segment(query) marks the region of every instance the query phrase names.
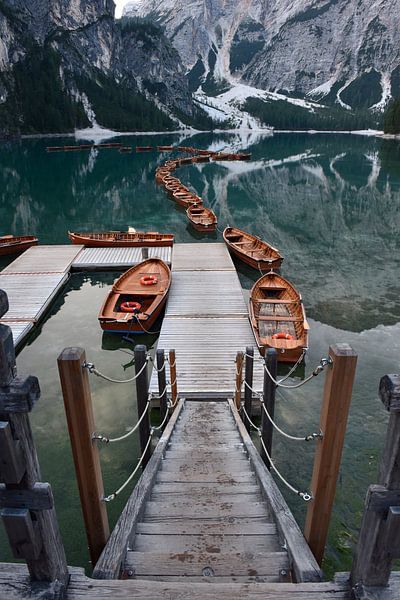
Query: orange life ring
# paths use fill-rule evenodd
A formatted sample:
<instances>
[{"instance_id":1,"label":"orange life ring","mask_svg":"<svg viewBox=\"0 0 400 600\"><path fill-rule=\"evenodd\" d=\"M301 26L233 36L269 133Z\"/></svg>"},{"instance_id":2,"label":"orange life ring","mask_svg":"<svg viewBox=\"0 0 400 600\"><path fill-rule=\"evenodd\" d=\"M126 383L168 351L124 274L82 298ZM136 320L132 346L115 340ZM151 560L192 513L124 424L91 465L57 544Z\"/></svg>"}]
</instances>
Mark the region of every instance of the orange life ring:
<instances>
[{"instance_id":1,"label":"orange life ring","mask_svg":"<svg viewBox=\"0 0 400 600\"><path fill-rule=\"evenodd\" d=\"M154 285L158 283L158 279L156 276L152 275L145 275L147 276L143 276L140 280L140 284L146 286Z\"/></svg>"},{"instance_id":2,"label":"orange life ring","mask_svg":"<svg viewBox=\"0 0 400 600\"><path fill-rule=\"evenodd\" d=\"M272 336L272 339L279 339L292 340L294 339L292 335L286 333L280 332L276 333Z\"/></svg>"},{"instance_id":3,"label":"orange life ring","mask_svg":"<svg viewBox=\"0 0 400 600\"><path fill-rule=\"evenodd\" d=\"M141 308L141 304L137 302L125 302L121 303L120 309L122 312L129 313L134 313L138 312Z\"/></svg>"}]
</instances>

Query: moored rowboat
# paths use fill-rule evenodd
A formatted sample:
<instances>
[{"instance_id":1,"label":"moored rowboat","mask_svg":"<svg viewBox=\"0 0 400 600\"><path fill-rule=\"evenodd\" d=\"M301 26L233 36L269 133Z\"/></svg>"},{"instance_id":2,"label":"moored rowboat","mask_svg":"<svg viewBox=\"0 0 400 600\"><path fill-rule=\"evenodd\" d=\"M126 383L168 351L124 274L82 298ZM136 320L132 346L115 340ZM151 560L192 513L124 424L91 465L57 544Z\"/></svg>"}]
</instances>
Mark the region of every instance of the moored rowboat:
<instances>
[{"instance_id":1,"label":"moored rowboat","mask_svg":"<svg viewBox=\"0 0 400 600\"><path fill-rule=\"evenodd\" d=\"M159 259L148 259L125 272L114 284L101 309L98 317L101 327L104 331L115 332L136 333L151 332L152 327L165 305L171 282L171 272L166 263Z\"/></svg>"},{"instance_id":2,"label":"moored rowboat","mask_svg":"<svg viewBox=\"0 0 400 600\"><path fill-rule=\"evenodd\" d=\"M237 228L227 227L223 233L224 240L232 254L253 268L265 271L272 269L279 269L282 263L283 259L278 250L256 236L243 231Z\"/></svg>"},{"instance_id":3,"label":"moored rowboat","mask_svg":"<svg viewBox=\"0 0 400 600\"><path fill-rule=\"evenodd\" d=\"M93 232L81 233L67 232L72 243L82 245L89 247L134 247L143 246L147 247L172 246L174 241L174 236L171 234L167 234L155 232L135 232L135 233L116 231L111 231L107 232Z\"/></svg>"},{"instance_id":4,"label":"moored rowboat","mask_svg":"<svg viewBox=\"0 0 400 600\"><path fill-rule=\"evenodd\" d=\"M198 195L194 194L189 191L188 192L182 191L177 191L172 194L172 198L180 205L187 208L192 204L202 204L202 200Z\"/></svg>"},{"instance_id":5,"label":"moored rowboat","mask_svg":"<svg viewBox=\"0 0 400 600\"><path fill-rule=\"evenodd\" d=\"M189 220L192 226L197 230L203 232L208 232L215 231L217 224L217 218L214 212L202 205L194 204L190 205L186 212Z\"/></svg>"},{"instance_id":6,"label":"moored rowboat","mask_svg":"<svg viewBox=\"0 0 400 600\"><path fill-rule=\"evenodd\" d=\"M251 323L259 350L264 355L267 348L276 348L278 355L278 362L295 363L300 359L304 351L308 346L308 333L309 329L301 296L291 283L273 271L270 271L259 279L254 285L251 291L249 309Z\"/></svg>"},{"instance_id":7,"label":"moored rowboat","mask_svg":"<svg viewBox=\"0 0 400 600\"><path fill-rule=\"evenodd\" d=\"M33 246L38 244L38 238L31 236L20 236L7 235L3 236L0 236L0 256L12 254L22 252Z\"/></svg>"}]
</instances>

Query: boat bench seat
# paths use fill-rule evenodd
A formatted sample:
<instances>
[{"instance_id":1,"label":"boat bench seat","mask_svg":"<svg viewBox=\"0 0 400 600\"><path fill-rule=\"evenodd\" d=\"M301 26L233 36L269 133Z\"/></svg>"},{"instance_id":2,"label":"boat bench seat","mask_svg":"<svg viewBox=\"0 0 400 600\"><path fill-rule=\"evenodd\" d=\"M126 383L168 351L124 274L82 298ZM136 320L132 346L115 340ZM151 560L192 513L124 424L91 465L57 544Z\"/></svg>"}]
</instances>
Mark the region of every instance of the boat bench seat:
<instances>
[{"instance_id":1,"label":"boat bench seat","mask_svg":"<svg viewBox=\"0 0 400 600\"><path fill-rule=\"evenodd\" d=\"M270 298L272 299L265 299L255 300L253 301L257 303L274 304L284 304L282 305L291 304L297 304L301 302L300 300L292 300L278 299L274 299Z\"/></svg>"},{"instance_id":2,"label":"boat bench seat","mask_svg":"<svg viewBox=\"0 0 400 600\"><path fill-rule=\"evenodd\" d=\"M257 316L258 320L266 321L279 322L277 321L288 322L303 322L302 318L286 316L279 316L271 315L269 316Z\"/></svg>"}]
</instances>

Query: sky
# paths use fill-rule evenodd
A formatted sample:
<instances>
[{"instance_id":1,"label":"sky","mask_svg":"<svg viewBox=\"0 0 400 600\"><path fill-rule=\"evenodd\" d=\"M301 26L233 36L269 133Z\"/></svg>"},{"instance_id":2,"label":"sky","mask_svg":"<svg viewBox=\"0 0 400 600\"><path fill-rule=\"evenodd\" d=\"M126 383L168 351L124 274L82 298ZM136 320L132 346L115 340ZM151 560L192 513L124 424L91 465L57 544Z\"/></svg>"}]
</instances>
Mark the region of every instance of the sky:
<instances>
[{"instance_id":1,"label":"sky","mask_svg":"<svg viewBox=\"0 0 400 600\"><path fill-rule=\"evenodd\" d=\"M123 8L127 3L133 1L131 0L114 0L114 2L116 5L116 15L115 13L116 18L117 18L121 17Z\"/></svg>"}]
</instances>

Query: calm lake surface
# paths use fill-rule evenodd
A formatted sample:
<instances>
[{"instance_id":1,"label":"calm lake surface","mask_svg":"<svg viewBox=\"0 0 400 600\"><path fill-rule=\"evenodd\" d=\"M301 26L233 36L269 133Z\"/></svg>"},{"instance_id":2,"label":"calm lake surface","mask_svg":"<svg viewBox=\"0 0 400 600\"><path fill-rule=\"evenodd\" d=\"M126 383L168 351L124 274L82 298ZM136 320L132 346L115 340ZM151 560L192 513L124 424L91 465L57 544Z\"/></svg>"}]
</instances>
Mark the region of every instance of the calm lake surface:
<instances>
[{"instance_id":1,"label":"calm lake surface","mask_svg":"<svg viewBox=\"0 0 400 600\"><path fill-rule=\"evenodd\" d=\"M349 342L359 354L357 375L325 565L326 571L347 570L360 521L366 488L375 481L388 418L376 394L381 375L399 371L400 341L400 152L398 142L348 135L277 134L272 137L200 134L189 138L174 136L138 136L120 140L132 146L176 143L211 149L248 150L253 154L251 163L215 163L181 168L177 176L195 189L218 215L220 227L233 224L260 236L279 248L285 258L282 273L301 291L311 326L310 347L306 368L307 375L335 342ZM45 153L46 145L75 143L70 138L58 140L32 140L0 146L0 234L36 234L43 244L68 243L67 231L121 229L129 226L175 233L177 242L222 241L220 233L202 237L188 226L184 211L177 207L154 182L154 169L170 155L153 153L121 154L114 150L52 154ZM44 480L52 484L69 564L90 568L55 359L65 346L85 346L88 360L112 377L127 378L133 374L131 345L119 336L103 335L96 320L99 308L117 273L73 275L44 322L18 356L19 373L38 375L43 395L31 416ZM124 432L136 419L136 403L133 385L119 386L91 377L97 430L114 436ZM278 395L277 417L280 424L293 434L317 431L324 378L320 376L304 387ZM313 458L313 445L303 446L274 437L275 461L293 485L308 490ZM114 492L135 467L139 452L137 439L133 436L124 442L101 448L106 493ZM109 505L111 526L116 522L132 487ZM306 506L298 498L282 490L299 522L303 521ZM250 289L258 274L236 264L244 290ZM0 529L0 560L12 560L4 534ZM157 338L143 335L136 341L156 348ZM9 262L2 260L0 270Z\"/></svg>"}]
</instances>

